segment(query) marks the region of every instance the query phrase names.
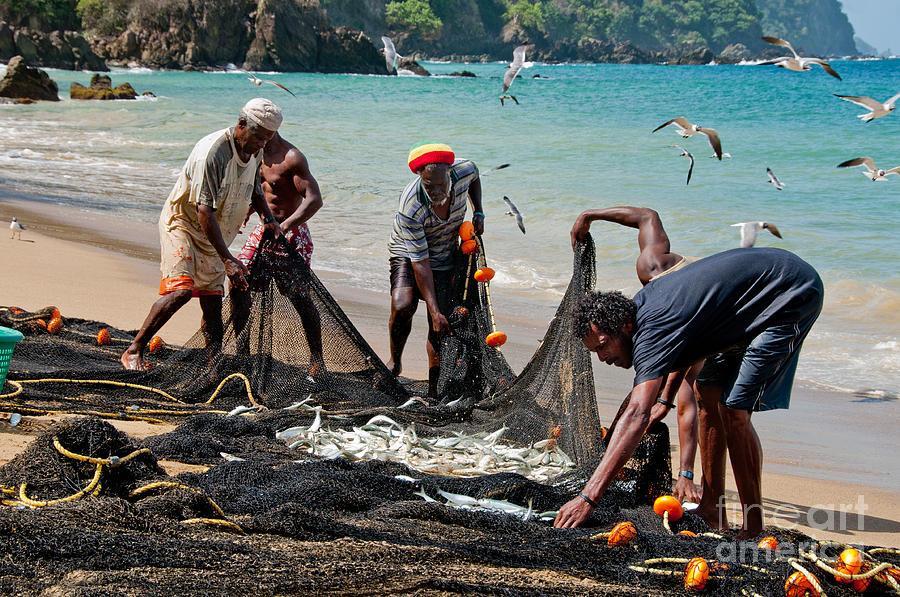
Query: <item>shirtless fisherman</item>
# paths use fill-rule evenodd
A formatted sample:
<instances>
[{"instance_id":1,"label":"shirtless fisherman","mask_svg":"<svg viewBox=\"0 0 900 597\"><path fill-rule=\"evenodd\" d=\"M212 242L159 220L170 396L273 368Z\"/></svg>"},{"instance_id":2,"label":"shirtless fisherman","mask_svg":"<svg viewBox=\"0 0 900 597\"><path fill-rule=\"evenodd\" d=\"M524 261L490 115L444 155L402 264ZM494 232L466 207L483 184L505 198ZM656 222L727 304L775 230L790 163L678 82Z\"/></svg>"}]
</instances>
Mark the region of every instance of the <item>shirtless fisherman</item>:
<instances>
[{"instance_id":1,"label":"shirtless fisherman","mask_svg":"<svg viewBox=\"0 0 900 597\"><path fill-rule=\"evenodd\" d=\"M241 110L236 126L209 134L196 144L182 169L162 211L159 222L162 278L159 289L160 298L153 305L139 332L120 358L125 369L147 369L142 353L150 338L182 307L193 297L199 297L202 314L201 324L209 348L221 345L223 330L221 312L226 274L235 288L246 287L247 267L228 250L245 218L250 204L273 234L280 235L281 231L263 195L259 172L263 148L275 134L283 119L280 108L268 99L256 98L249 101Z\"/></svg>"},{"instance_id":2,"label":"shirtless fisherman","mask_svg":"<svg viewBox=\"0 0 900 597\"><path fill-rule=\"evenodd\" d=\"M307 223L324 205L318 183L310 171L308 161L301 151L276 133L266 146L261 171L265 200L278 223L288 243L294 250L294 255L303 260L308 268L311 264L313 244ZM291 301L301 318L311 353L310 374L313 378L324 369L320 316L305 287L283 288L279 281L279 290ZM250 269L266 229L261 223L253 230L238 257ZM249 292L232 293L237 312L235 320L236 326L240 331L249 313ZM284 254L284 248L274 244L271 250Z\"/></svg>"}]
</instances>

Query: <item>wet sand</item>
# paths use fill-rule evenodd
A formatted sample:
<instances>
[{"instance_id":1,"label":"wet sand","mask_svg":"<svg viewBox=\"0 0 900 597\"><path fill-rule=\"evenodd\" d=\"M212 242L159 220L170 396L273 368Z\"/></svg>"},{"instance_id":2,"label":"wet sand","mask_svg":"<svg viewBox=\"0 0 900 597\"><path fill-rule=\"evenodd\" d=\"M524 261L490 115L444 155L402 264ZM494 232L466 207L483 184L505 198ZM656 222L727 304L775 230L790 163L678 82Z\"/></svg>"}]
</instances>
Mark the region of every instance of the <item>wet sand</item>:
<instances>
[{"instance_id":1,"label":"wet sand","mask_svg":"<svg viewBox=\"0 0 900 597\"><path fill-rule=\"evenodd\" d=\"M765 450L764 479L768 523L786 526L797 524L802 531L817 537L900 547L900 467L894 458L900 413L898 402L864 402L852 395L797 386L790 410L759 414L754 417ZM28 228L21 243L2 236L4 269L0 304L33 309L56 304L66 315L101 320L124 329L137 329L155 297L159 279L157 234L154 226L4 195L0 199L0 221L7 222L15 214ZM348 287L340 274L316 271L377 354L386 359L389 294ZM511 339L503 351L517 372L528 361L553 314L538 309L507 320L506 331ZM595 364L594 370L601 420L608 424L631 385L631 372ZM160 333L167 342L183 343L196 331L201 316L195 300L177 314ZM424 372L425 309L420 309L407 350L406 375L422 377ZM22 450L43 423L31 420L31 430L0 430L0 463ZM135 436L165 432L163 428L131 422L112 422ZM677 444L673 414L668 419L673 440ZM677 467L677 445L672 454ZM843 528L824 531L823 526ZM735 489L729 474L729 487Z\"/></svg>"}]
</instances>

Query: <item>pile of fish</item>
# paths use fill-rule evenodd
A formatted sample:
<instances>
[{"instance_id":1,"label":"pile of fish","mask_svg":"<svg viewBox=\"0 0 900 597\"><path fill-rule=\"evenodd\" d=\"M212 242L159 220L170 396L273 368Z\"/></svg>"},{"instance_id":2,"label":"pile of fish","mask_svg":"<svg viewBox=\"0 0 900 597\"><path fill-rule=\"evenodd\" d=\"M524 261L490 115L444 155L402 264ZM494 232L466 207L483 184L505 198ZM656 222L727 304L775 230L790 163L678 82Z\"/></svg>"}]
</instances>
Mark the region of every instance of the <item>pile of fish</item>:
<instances>
[{"instance_id":1,"label":"pile of fish","mask_svg":"<svg viewBox=\"0 0 900 597\"><path fill-rule=\"evenodd\" d=\"M414 424L404 425L384 415L373 416L365 425L349 429L331 429L323 426L322 408L299 403L293 407L311 410L316 414L311 425L288 428L276 434L276 438L290 447L324 459L343 458L350 460L380 460L400 463L427 474L469 477L506 472L518 473L532 480L543 483L575 467L574 461L558 447L556 438L552 437L525 447L518 447L500 440L506 427L493 432L469 434L458 432L446 437L419 437Z\"/></svg>"}]
</instances>

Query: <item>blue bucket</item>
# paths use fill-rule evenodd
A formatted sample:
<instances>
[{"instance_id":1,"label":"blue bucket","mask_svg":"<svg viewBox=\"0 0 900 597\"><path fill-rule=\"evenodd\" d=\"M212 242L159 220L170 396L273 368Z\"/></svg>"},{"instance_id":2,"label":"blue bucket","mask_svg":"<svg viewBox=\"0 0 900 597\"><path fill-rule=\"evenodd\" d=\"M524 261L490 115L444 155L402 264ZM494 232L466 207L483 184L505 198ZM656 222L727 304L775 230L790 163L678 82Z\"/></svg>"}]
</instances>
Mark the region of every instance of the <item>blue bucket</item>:
<instances>
[{"instance_id":1,"label":"blue bucket","mask_svg":"<svg viewBox=\"0 0 900 597\"><path fill-rule=\"evenodd\" d=\"M9 369L12 357L16 344L21 341L25 336L16 330L0 326L0 391L2 391Z\"/></svg>"}]
</instances>

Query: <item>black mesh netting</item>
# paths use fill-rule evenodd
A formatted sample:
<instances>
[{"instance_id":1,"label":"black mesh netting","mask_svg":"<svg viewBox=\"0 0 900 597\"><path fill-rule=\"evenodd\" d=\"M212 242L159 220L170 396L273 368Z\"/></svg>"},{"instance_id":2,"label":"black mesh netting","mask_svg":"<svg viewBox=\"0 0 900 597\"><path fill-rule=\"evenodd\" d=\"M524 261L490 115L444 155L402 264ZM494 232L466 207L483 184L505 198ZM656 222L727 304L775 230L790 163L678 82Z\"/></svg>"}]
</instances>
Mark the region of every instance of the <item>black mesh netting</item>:
<instances>
[{"instance_id":1,"label":"black mesh netting","mask_svg":"<svg viewBox=\"0 0 900 597\"><path fill-rule=\"evenodd\" d=\"M466 306L468 316L453 318L454 334L444 340L438 402L425 400L423 383L393 377L317 278L301 261L263 249L255 266L248 301L226 300L222 344L209 345L202 331L183 347L165 346L149 356L155 367L147 373L122 372L118 358L134 333L71 317L56 319L53 308L32 312L0 307L0 323L23 331L0 407L23 414L72 413L179 426L138 443L97 418L71 419L39 436L26 451L0 469L0 485L6 495L0 517L0 590L25 594L48 590L63 594L240 592L274 594L320 591L362 592L667 593L680 589L680 579L630 570L653 556L719 557L720 540L669 535L646 504L671 487L668 429L660 423L650 432L590 520L591 530L559 531L534 516L556 510L580 489L603 450L589 355L570 329L573 301L594 283L594 245L588 241L576 251L573 279L539 350L519 376L515 376L501 353L483 342L492 329L488 288L469 281L476 262L461 258L454 288L455 306ZM465 436L488 444L478 466L502 450L522 474L507 472L448 476L438 467L388 461L403 448L416 457L441 445L451 448ZM790 568L783 559L754 570L736 565L715 572L711 590L727 595L749 585L762 594L778 594ZM327 454L310 442L317 430L386 439L390 447L359 452L355 442ZM530 510L525 517L450 507L440 491L476 499L503 500ZM635 522L639 537L628 546L611 548L588 537L623 520ZM172 478L157 464L157 458L213 467ZM572 462L555 470L544 466L558 449ZM688 515L673 528L703 531L700 520ZM371 424L375 416L404 431L394 436ZM804 538L778 531L780 540L798 541ZM98 345L101 330L109 331L109 343ZM528 478L544 470L543 484ZM427 448L415 442L418 437L431 438Z\"/></svg>"}]
</instances>

